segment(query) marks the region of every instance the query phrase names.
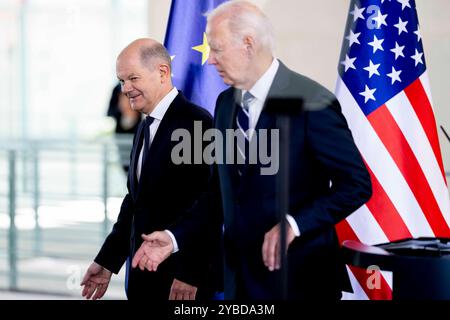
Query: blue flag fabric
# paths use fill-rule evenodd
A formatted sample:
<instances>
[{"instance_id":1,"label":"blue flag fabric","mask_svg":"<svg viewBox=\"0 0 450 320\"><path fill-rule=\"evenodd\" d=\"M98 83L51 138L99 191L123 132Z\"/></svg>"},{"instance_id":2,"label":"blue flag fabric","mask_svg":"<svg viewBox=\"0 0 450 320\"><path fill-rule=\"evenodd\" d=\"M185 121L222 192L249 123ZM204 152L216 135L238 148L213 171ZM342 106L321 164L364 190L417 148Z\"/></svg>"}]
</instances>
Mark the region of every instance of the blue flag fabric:
<instances>
[{"instance_id":1,"label":"blue flag fabric","mask_svg":"<svg viewBox=\"0 0 450 320\"><path fill-rule=\"evenodd\" d=\"M340 61L339 70L340 75L366 116L374 111L406 88L420 77L426 70L419 24L414 0L381 1L355 0L351 2L351 10L345 34L345 39Z\"/></svg>"},{"instance_id":2,"label":"blue flag fabric","mask_svg":"<svg viewBox=\"0 0 450 320\"><path fill-rule=\"evenodd\" d=\"M196 104L206 109L213 114L218 94L227 88L223 81L218 74L214 66L208 65L207 61L209 54L209 47L207 43L205 32L206 24L206 18L205 14L226 0L172 0L170 14L164 44L172 58L172 73L174 85L190 100Z\"/></svg>"}]
</instances>

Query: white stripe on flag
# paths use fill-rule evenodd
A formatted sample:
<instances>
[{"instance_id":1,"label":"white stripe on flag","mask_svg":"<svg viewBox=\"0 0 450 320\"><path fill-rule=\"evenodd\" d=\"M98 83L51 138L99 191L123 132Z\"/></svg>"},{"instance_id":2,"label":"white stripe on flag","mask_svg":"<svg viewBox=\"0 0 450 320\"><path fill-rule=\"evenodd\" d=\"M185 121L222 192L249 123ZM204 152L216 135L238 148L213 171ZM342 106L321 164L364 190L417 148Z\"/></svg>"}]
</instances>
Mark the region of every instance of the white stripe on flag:
<instances>
[{"instance_id":1,"label":"white stripe on flag","mask_svg":"<svg viewBox=\"0 0 450 320\"><path fill-rule=\"evenodd\" d=\"M381 273L383 277L391 289L392 291L393 289L393 272L389 271L385 271L381 270Z\"/></svg>"},{"instance_id":2,"label":"white stripe on flag","mask_svg":"<svg viewBox=\"0 0 450 320\"><path fill-rule=\"evenodd\" d=\"M385 104L391 113L404 135L415 155L423 171L440 209L448 225L450 225L449 217L445 213L450 211L448 196L448 190L442 175L440 168L428 139L418 118L406 94L402 91Z\"/></svg>"},{"instance_id":3,"label":"white stripe on flag","mask_svg":"<svg viewBox=\"0 0 450 320\"><path fill-rule=\"evenodd\" d=\"M376 220L366 205L364 205L356 211L347 217L347 221L357 236L360 242L371 245L389 242L389 240Z\"/></svg>"},{"instance_id":4,"label":"white stripe on flag","mask_svg":"<svg viewBox=\"0 0 450 320\"><path fill-rule=\"evenodd\" d=\"M434 113L433 103L432 98L430 84L428 74L426 70L419 78L425 91Z\"/></svg>"}]
</instances>

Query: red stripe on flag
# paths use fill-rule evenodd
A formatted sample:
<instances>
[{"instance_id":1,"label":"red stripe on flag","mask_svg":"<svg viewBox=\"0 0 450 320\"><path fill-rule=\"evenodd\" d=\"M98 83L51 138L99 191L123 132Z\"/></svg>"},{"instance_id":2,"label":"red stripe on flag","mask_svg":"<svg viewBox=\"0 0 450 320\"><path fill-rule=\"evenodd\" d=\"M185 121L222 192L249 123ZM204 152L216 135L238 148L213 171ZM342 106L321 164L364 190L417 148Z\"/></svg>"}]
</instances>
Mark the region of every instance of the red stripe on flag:
<instances>
[{"instance_id":1,"label":"red stripe on flag","mask_svg":"<svg viewBox=\"0 0 450 320\"><path fill-rule=\"evenodd\" d=\"M444 181L446 180L444 169L436 126L435 119L431 104L419 78L404 90L420 122L432 148L436 159L439 165Z\"/></svg>"},{"instance_id":2,"label":"red stripe on flag","mask_svg":"<svg viewBox=\"0 0 450 320\"><path fill-rule=\"evenodd\" d=\"M366 204L368 208L390 241L393 241L412 237L412 236L402 218L376 177L370 168L366 165L371 177L372 185L372 197Z\"/></svg>"},{"instance_id":3,"label":"red stripe on flag","mask_svg":"<svg viewBox=\"0 0 450 320\"><path fill-rule=\"evenodd\" d=\"M448 237L450 234L450 230L441 212L433 193L423 172L412 150L398 125L385 105L383 105L367 116L367 118L385 146L401 172L418 202L435 236L440 237Z\"/></svg>"},{"instance_id":4,"label":"red stripe on flag","mask_svg":"<svg viewBox=\"0 0 450 320\"><path fill-rule=\"evenodd\" d=\"M373 278L373 274L367 271L366 269L348 265L351 271L358 282L370 300L392 300L392 291L390 287L387 282L381 274L376 276L380 276L380 286L376 288L369 288L367 283L372 283L371 281ZM345 240L352 240L359 241L357 236L346 219L336 225L336 228L340 244Z\"/></svg>"},{"instance_id":5,"label":"red stripe on flag","mask_svg":"<svg viewBox=\"0 0 450 320\"><path fill-rule=\"evenodd\" d=\"M353 274L360 284L366 294L370 300L392 300L392 291L390 287L385 279L379 271L370 271L366 269L353 266L349 266L349 267Z\"/></svg>"},{"instance_id":6,"label":"red stripe on flag","mask_svg":"<svg viewBox=\"0 0 450 320\"><path fill-rule=\"evenodd\" d=\"M343 220L336 225L336 229L338 237L339 244L342 245L343 241L347 240L351 240L360 241L355 233L347 221L348 220Z\"/></svg>"}]
</instances>

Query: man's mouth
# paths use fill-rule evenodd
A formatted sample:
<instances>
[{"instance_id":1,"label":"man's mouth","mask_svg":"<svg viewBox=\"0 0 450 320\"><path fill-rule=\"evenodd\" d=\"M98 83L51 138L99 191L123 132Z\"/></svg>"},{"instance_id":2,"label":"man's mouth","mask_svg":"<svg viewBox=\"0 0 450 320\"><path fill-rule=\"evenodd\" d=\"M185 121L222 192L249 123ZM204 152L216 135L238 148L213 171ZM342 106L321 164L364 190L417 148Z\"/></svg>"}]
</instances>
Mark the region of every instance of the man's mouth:
<instances>
[{"instance_id":1,"label":"man's mouth","mask_svg":"<svg viewBox=\"0 0 450 320\"><path fill-rule=\"evenodd\" d=\"M140 96L140 94L136 94L134 95L129 95L130 102L133 102L136 98Z\"/></svg>"}]
</instances>

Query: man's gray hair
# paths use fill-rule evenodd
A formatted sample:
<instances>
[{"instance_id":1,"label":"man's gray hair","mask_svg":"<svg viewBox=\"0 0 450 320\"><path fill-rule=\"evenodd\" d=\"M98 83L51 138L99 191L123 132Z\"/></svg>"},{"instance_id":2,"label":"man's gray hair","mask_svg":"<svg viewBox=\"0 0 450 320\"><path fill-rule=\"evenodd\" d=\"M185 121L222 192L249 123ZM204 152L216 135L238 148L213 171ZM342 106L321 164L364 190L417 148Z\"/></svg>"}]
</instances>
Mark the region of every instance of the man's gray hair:
<instances>
[{"instance_id":1,"label":"man's gray hair","mask_svg":"<svg viewBox=\"0 0 450 320\"><path fill-rule=\"evenodd\" d=\"M159 60L169 65L171 71L171 60L170 56L165 47L162 44L156 43L149 46L144 46L140 48L140 55L141 63L145 66L151 68L155 68L155 61Z\"/></svg>"},{"instance_id":2,"label":"man's gray hair","mask_svg":"<svg viewBox=\"0 0 450 320\"><path fill-rule=\"evenodd\" d=\"M254 4L248 1L239 0L235 0L223 3L207 14L207 33L209 30L209 23L215 18L220 17L228 21L229 30L235 38L236 40L240 40L244 37L249 35L262 45L262 48L268 50L273 54L275 47L275 39L273 26L267 16Z\"/></svg>"}]
</instances>

